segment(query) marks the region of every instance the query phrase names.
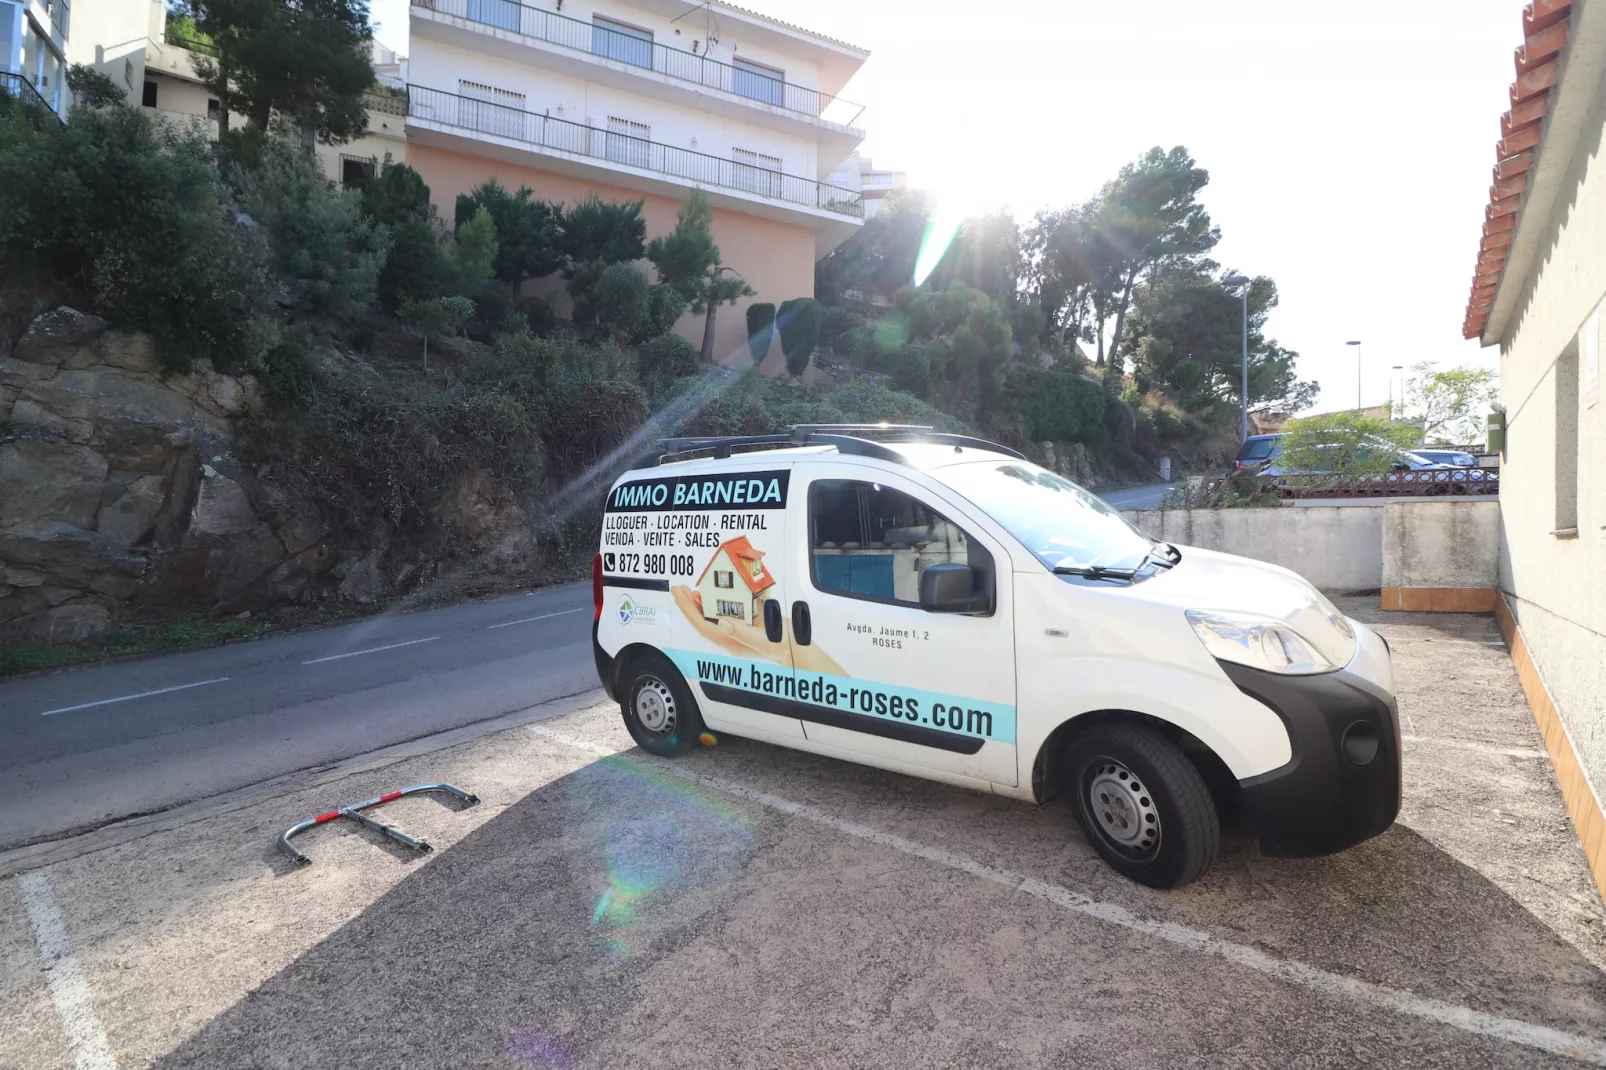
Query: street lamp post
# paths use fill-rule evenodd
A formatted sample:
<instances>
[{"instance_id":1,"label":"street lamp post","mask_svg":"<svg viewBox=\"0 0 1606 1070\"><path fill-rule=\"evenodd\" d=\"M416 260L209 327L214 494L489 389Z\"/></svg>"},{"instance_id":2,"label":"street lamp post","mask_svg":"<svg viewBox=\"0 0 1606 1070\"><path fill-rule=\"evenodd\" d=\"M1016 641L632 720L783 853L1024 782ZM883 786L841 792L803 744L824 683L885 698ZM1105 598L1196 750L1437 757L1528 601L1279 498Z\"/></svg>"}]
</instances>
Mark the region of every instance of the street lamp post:
<instances>
[{"instance_id":1,"label":"street lamp post","mask_svg":"<svg viewBox=\"0 0 1606 1070\"><path fill-rule=\"evenodd\" d=\"M1362 407L1361 394L1362 373L1361 356L1360 347L1362 343L1358 340L1353 340L1346 343L1349 346L1357 347L1357 404L1356 409L1358 413Z\"/></svg>"},{"instance_id":2,"label":"street lamp post","mask_svg":"<svg viewBox=\"0 0 1606 1070\"><path fill-rule=\"evenodd\" d=\"M1233 275L1222 280L1225 286L1239 288L1242 302L1242 368L1241 391L1241 443L1249 438L1248 421L1248 377L1247 294L1251 279L1243 275Z\"/></svg>"},{"instance_id":3,"label":"street lamp post","mask_svg":"<svg viewBox=\"0 0 1606 1070\"><path fill-rule=\"evenodd\" d=\"M1389 395L1388 418L1393 420L1393 406L1394 402L1393 389L1396 376L1395 374L1403 370L1403 366L1396 365L1391 367L1391 373L1389 381ZM1401 400L1403 404L1403 381L1401 384Z\"/></svg>"}]
</instances>

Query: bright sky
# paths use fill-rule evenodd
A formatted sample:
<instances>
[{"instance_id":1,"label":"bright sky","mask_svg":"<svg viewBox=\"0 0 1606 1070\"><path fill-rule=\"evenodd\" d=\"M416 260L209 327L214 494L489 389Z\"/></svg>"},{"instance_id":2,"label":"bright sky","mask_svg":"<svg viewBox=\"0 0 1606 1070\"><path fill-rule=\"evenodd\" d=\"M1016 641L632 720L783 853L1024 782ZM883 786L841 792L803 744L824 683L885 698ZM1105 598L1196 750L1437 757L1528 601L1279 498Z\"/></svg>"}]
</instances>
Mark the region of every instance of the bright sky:
<instances>
[{"instance_id":1,"label":"bright sky","mask_svg":"<svg viewBox=\"0 0 1606 1070\"><path fill-rule=\"evenodd\" d=\"M1459 337L1499 129L1520 36L1521 0L1358 0L1320 4L1297 0L995 0L984 4L939 0L744 0L743 5L866 48L873 55L841 95L865 105L863 153L971 211L1005 206L1022 220L1041 207L1078 203L1149 146L1184 144L1212 176L1202 200L1225 236L1214 256L1239 272L1272 275L1282 295L1269 332L1301 355L1299 375L1324 387L1318 410L1351 407L1356 399L1356 350L1343 343L1361 339L1363 404L1386 401L1393 365L1494 366L1495 354ZM406 0L375 0L379 39L406 54Z\"/></svg>"}]
</instances>

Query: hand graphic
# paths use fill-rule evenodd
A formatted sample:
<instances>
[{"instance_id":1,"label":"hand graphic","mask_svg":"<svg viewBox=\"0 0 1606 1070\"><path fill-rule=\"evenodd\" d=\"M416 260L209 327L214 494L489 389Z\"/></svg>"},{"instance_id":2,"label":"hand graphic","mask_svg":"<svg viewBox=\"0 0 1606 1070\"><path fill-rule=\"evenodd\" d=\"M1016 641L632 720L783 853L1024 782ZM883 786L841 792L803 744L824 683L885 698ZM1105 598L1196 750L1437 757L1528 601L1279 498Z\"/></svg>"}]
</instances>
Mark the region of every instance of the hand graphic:
<instances>
[{"instance_id":1,"label":"hand graphic","mask_svg":"<svg viewBox=\"0 0 1606 1070\"><path fill-rule=\"evenodd\" d=\"M712 622L704 616L702 595L682 585L670 589L679 611L698 632L718 647L737 657L759 657L803 670L846 676L841 666L816 645L798 646L792 642L790 622L783 619L783 634L780 642L771 642L762 628L727 618Z\"/></svg>"}]
</instances>

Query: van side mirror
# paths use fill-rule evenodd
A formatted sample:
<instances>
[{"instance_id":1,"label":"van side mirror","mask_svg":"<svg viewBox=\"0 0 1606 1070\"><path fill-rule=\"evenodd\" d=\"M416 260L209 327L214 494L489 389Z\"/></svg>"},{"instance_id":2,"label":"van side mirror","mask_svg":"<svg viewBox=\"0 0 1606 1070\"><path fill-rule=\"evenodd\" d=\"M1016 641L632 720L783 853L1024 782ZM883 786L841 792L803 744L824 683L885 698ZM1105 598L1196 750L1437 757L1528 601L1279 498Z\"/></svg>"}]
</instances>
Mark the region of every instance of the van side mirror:
<instances>
[{"instance_id":1,"label":"van side mirror","mask_svg":"<svg viewBox=\"0 0 1606 1070\"><path fill-rule=\"evenodd\" d=\"M992 608L992 600L987 592L975 590L975 572L967 565L953 563L933 564L922 570L920 576L920 607L928 612L949 613L976 613L989 612Z\"/></svg>"}]
</instances>

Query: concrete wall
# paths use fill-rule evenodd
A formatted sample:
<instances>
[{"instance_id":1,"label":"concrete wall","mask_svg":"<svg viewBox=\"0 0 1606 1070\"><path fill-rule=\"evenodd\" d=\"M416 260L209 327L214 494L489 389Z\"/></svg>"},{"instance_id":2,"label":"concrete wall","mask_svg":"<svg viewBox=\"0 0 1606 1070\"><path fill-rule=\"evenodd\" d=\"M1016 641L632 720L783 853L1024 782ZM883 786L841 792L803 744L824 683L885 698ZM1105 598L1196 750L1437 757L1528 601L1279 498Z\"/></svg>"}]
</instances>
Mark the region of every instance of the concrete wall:
<instances>
[{"instance_id":1,"label":"concrete wall","mask_svg":"<svg viewBox=\"0 0 1606 1070\"><path fill-rule=\"evenodd\" d=\"M1296 571L1320 589L1338 592L1376 590L1383 586L1383 518L1386 505L1377 506L1126 511L1124 515L1152 537L1176 544L1226 552L1275 564Z\"/></svg>"},{"instance_id":2,"label":"concrete wall","mask_svg":"<svg viewBox=\"0 0 1606 1070\"><path fill-rule=\"evenodd\" d=\"M1588 119L1551 218L1544 222L1539 255L1501 342L1500 387L1507 414L1507 449L1502 458L1500 587L1508 599L1535 665L1594 785L1606 785L1606 399L1590 405L1583 391L1581 351L1602 341L1596 315L1606 294L1606 94L1596 92L1594 114ZM1577 495L1575 535L1559 534L1558 499L1570 490ZM1573 422L1577 428L1576 450L1558 458L1557 429ZM1579 367L1578 389L1573 389L1564 370Z\"/></svg>"},{"instance_id":3,"label":"concrete wall","mask_svg":"<svg viewBox=\"0 0 1606 1070\"><path fill-rule=\"evenodd\" d=\"M1383 505L1382 558L1382 586L1386 588L1494 588L1497 580L1501 505L1498 501L1450 500L1393 501Z\"/></svg>"},{"instance_id":4,"label":"concrete wall","mask_svg":"<svg viewBox=\"0 0 1606 1070\"><path fill-rule=\"evenodd\" d=\"M745 306L754 301L778 303L789 298L813 296L815 238L811 228L714 207L712 230L724 262L742 273L757 295L722 307L716 313L715 360L735 367L751 363L746 344ZM407 163L418 170L430 188L432 199L442 217L449 222L454 218L456 198L494 176L506 187L530 186L537 197L573 205L593 193L607 201L643 200L648 239L673 230L680 199L605 185L574 177L411 142L407 147ZM688 314L677 324L676 331L700 348L705 318ZM562 279L526 281L524 292L541 296L562 288ZM784 365L777 339L761 369L767 374L778 374ZM650 263L643 265L650 279L654 277Z\"/></svg>"}]
</instances>

